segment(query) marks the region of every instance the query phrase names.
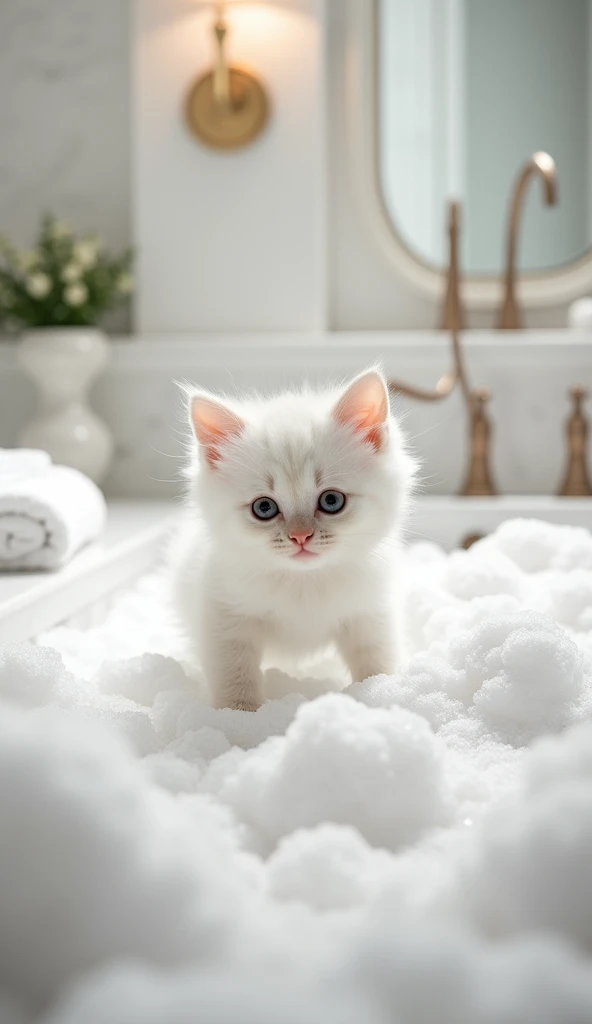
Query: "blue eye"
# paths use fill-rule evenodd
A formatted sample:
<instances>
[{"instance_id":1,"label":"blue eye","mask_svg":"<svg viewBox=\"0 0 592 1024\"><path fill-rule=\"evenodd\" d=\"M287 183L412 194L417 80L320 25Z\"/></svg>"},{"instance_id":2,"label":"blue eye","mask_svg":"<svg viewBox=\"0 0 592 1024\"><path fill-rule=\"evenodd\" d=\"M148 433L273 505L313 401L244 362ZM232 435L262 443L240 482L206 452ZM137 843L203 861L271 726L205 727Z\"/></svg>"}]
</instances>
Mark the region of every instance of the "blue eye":
<instances>
[{"instance_id":1,"label":"blue eye","mask_svg":"<svg viewBox=\"0 0 592 1024\"><path fill-rule=\"evenodd\" d=\"M342 492L334 490L325 490L320 496L318 500L318 508L326 513L333 514L340 512L344 507L346 503L346 497Z\"/></svg>"},{"instance_id":2,"label":"blue eye","mask_svg":"<svg viewBox=\"0 0 592 1024\"><path fill-rule=\"evenodd\" d=\"M254 516L261 520L269 520L274 518L279 512L279 508L276 502L272 499L268 497L260 497L254 501L251 507Z\"/></svg>"}]
</instances>

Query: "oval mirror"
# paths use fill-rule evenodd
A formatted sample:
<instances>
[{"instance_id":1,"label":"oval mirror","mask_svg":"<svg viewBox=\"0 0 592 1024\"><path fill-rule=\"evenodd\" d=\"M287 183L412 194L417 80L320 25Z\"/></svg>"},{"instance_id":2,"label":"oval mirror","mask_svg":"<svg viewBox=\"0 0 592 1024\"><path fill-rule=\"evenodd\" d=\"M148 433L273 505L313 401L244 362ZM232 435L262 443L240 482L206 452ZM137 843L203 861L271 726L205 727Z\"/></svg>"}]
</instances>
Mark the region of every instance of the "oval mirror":
<instances>
[{"instance_id":1,"label":"oval mirror","mask_svg":"<svg viewBox=\"0 0 592 1024\"><path fill-rule=\"evenodd\" d=\"M518 261L520 271L543 279L553 269L582 263L592 244L592 59L592 0L377 0L374 10L376 80L377 168L383 204L398 239L418 262L440 271L446 262L446 200L459 197L463 206L461 261L463 273L483 280L502 273L508 207L513 184L521 167L535 151L545 150L556 159L560 200L555 208L544 207L538 181L531 187L521 220Z\"/></svg>"}]
</instances>

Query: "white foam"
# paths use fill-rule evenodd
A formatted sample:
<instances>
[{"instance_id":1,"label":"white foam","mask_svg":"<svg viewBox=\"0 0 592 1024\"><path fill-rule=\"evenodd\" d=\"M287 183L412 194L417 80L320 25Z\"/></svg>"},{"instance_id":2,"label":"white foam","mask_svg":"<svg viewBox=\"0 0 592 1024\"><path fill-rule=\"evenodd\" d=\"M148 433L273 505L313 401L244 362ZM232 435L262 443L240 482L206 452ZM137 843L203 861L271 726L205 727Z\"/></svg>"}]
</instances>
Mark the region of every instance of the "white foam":
<instances>
[{"instance_id":1,"label":"white foam","mask_svg":"<svg viewBox=\"0 0 592 1024\"><path fill-rule=\"evenodd\" d=\"M425 543L408 553L407 630L412 657L396 678L381 676L350 687L332 659L307 668L303 680L268 672L270 699L256 714L211 709L202 678L187 662L159 578L149 578L123 600L103 625L85 634L59 629L42 639L49 647L13 646L0 650L0 1019L10 1024L180 1024L198 1019L211 1024L388 1024L490 1024L495 1021L579 1024L592 1018L592 538L586 531L516 520L465 552L448 557Z\"/></svg>"}]
</instances>

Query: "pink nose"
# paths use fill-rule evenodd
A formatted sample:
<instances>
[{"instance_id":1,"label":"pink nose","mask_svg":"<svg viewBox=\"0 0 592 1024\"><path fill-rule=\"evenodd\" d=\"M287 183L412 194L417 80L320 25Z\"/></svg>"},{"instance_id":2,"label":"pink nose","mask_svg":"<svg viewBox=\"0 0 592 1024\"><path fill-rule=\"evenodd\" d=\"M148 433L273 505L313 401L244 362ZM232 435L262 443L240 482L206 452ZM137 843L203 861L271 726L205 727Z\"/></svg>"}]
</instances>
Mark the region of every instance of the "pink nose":
<instances>
[{"instance_id":1,"label":"pink nose","mask_svg":"<svg viewBox=\"0 0 592 1024\"><path fill-rule=\"evenodd\" d=\"M297 544L304 546L307 540L313 536L315 530L305 529L298 530L294 530L289 533L289 537Z\"/></svg>"}]
</instances>

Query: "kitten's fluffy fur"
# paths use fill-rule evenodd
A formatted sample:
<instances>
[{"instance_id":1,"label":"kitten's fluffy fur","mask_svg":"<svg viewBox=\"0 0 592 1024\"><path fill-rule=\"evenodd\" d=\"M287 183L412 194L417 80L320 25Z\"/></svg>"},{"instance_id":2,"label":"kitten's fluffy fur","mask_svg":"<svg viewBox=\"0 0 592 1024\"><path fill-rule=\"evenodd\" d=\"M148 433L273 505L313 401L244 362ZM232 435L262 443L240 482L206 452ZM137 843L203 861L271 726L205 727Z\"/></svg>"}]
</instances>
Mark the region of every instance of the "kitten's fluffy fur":
<instances>
[{"instance_id":1,"label":"kitten's fluffy fur","mask_svg":"<svg viewBox=\"0 0 592 1024\"><path fill-rule=\"evenodd\" d=\"M198 449L190 471L190 505L187 524L175 554L175 595L180 616L204 670L215 706L254 710L262 703L261 664L264 655L307 654L335 642L356 682L379 673L393 673L398 657L395 564L401 520L413 477L414 464L406 450L398 424L390 414L387 388L380 372L373 369L355 379L347 388L327 393L285 393L269 400L227 401L201 391L191 393L190 416ZM333 514L319 509L319 496L330 489L346 496L343 510ZM271 498L280 510L274 518L262 522L253 514L253 502L261 497Z\"/></svg>"}]
</instances>

